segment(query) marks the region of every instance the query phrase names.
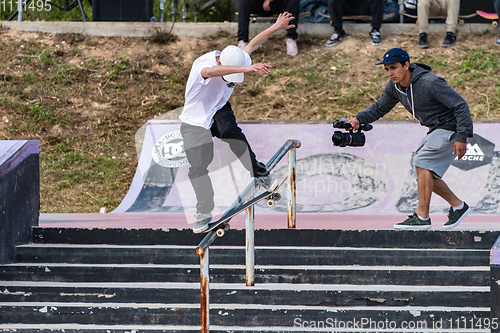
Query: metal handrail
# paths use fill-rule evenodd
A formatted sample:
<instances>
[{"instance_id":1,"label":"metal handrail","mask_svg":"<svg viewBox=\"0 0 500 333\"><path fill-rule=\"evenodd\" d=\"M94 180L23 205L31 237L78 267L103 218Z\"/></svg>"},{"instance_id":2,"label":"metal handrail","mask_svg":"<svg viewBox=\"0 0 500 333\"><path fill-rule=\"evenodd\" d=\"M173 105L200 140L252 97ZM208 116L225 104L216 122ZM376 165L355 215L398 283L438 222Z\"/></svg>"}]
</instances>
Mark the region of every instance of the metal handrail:
<instances>
[{"instance_id":1,"label":"metal handrail","mask_svg":"<svg viewBox=\"0 0 500 333\"><path fill-rule=\"evenodd\" d=\"M209 247L214 242L217 237L216 230L211 230L198 245L195 251L200 257L200 301L201 305L200 309L201 315L200 314L201 333L209 333ZM288 211L288 228L295 228L295 199L296 195L295 190L295 148L299 148L302 144L297 140L288 140L266 164L266 169L271 172L284 156L288 153L289 157L289 178ZM247 208L246 227L246 286L254 286L254 244L254 206ZM230 210L253 196L254 190L257 184L254 178L247 186L233 203L229 207L223 215L227 214ZM229 220L220 226L227 229Z\"/></svg>"},{"instance_id":2,"label":"metal handrail","mask_svg":"<svg viewBox=\"0 0 500 333\"><path fill-rule=\"evenodd\" d=\"M280 161L290 150L294 148L298 148L301 146L301 142L297 140L288 140L266 164L266 168L268 172L271 172L274 168ZM243 202L249 199L252 194L256 186L256 180L252 178L252 180L233 203L231 204L222 216L223 216L229 211L233 208L239 205ZM216 230L212 230L202 240L197 247L195 252L199 255L203 254L206 249L214 242L217 237L216 234Z\"/></svg>"}]
</instances>

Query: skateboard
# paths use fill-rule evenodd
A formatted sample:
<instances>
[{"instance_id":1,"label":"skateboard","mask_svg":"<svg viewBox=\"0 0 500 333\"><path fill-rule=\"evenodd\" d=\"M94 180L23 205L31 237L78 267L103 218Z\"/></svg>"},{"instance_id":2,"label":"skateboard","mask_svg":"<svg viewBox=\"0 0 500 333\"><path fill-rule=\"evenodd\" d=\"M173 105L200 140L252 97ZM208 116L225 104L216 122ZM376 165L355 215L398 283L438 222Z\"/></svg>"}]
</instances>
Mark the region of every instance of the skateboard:
<instances>
[{"instance_id":1,"label":"skateboard","mask_svg":"<svg viewBox=\"0 0 500 333\"><path fill-rule=\"evenodd\" d=\"M289 177L286 177L272 192L266 191L262 193L254 198L247 201L229 210L218 220L214 222L209 223L208 229L203 232L207 233L217 228L216 235L220 237L224 236L225 231L229 230L229 220L241 212L254 205L262 200L267 199L267 206L272 208L275 204L275 201L279 201L281 199L281 195L277 191L285 181Z\"/></svg>"},{"instance_id":2,"label":"skateboard","mask_svg":"<svg viewBox=\"0 0 500 333\"><path fill-rule=\"evenodd\" d=\"M260 16L256 14L250 14L250 22L254 23L259 22L265 22L274 20L278 18L278 16L277 14L269 16ZM303 12L299 13L299 19L302 19L312 15L312 12ZM238 16L239 12L235 12L235 15Z\"/></svg>"},{"instance_id":3,"label":"skateboard","mask_svg":"<svg viewBox=\"0 0 500 333\"><path fill-rule=\"evenodd\" d=\"M353 15L349 16L343 16L342 19L347 20L365 20L372 19L372 16L368 15ZM390 13L383 16L383 20L386 20L392 18L397 14L395 13ZM330 15L318 12L319 15L328 19L331 19Z\"/></svg>"},{"instance_id":4,"label":"skateboard","mask_svg":"<svg viewBox=\"0 0 500 333\"><path fill-rule=\"evenodd\" d=\"M464 25L465 23L465 19L471 18L476 16L479 14L477 13L471 13L473 14L463 15L459 15L458 24L460 25ZM417 15L413 15L403 12L402 14L407 17L412 18L417 20L415 23L418 25L418 17ZM448 17L444 16L432 16L434 17L429 17L429 19L445 19Z\"/></svg>"},{"instance_id":5,"label":"skateboard","mask_svg":"<svg viewBox=\"0 0 500 333\"><path fill-rule=\"evenodd\" d=\"M477 10L476 13L480 16L486 19L491 20L492 20L492 25L495 27L499 26L498 25L498 18L499 20L498 14L494 13L488 13L483 11Z\"/></svg>"}]
</instances>

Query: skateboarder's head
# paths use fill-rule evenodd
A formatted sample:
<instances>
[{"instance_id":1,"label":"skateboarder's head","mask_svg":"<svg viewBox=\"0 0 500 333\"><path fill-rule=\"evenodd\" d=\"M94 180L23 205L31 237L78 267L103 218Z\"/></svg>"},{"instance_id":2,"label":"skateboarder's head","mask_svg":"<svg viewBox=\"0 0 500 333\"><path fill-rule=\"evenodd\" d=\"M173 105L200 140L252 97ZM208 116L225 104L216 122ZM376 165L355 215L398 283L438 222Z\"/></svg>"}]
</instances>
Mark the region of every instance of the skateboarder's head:
<instances>
[{"instance_id":1,"label":"skateboarder's head","mask_svg":"<svg viewBox=\"0 0 500 333\"><path fill-rule=\"evenodd\" d=\"M246 58L244 53L241 49L234 45L230 45L223 50L220 55L220 61L222 65L227 66L245 66L245 58ZM243 82L244 78L244 73L233 73L235 74L224 75L223 78L226 81L230 82L239 83Z\"/></svg>"}]
</instances>

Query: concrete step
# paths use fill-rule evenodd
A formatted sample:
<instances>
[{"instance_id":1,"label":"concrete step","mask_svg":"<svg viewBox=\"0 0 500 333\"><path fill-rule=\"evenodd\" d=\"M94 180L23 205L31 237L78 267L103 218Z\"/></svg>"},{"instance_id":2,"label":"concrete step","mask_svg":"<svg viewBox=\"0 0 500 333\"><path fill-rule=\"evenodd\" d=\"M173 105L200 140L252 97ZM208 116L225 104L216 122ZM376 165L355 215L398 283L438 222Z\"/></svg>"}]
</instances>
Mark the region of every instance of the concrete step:
<instances>
[{"instance_id":1,"label":"concrete step","mask_svg":"<svg viewBox=\"0 0 500 333\"><path fill-rule=\"evenodd\" d=\"M312 283L330 284L334 283L345 284L353 284L442 285L488 286L490 278L489 266L466 266L462 267L446 266L366 266L352 265L320 266L267 266L255 265L255 283L293 283L297 284ZM34 264L20 263L0 266L0 280L9 281L53 281L78 282L200 282L199 265L139 264L78 264L38 263ZM210 276L211 282L222 283L245 283L245 265L210 265Z\"/></svg>"},{"instance_id":2,"label":"concrete step","mask_svg":"<svg viewBox=\"0 0 500 333\"><path fill-rule=\"evenodd\" d=\"M210 283L210 303L215 304L238 304L325 306L369 306L373 307L384 306L449 306L452 299L454 306L488 307L490 303L489 286L435 286L427 285L421 286L369 285L365 286L333 284L308 285L292 284L258 284L249 288L242 284ZM45 282L22 282L0 281L0 303L44 302L79 303L160 303L166 300L170 302L200 304L200 283L123 283L97 282L93 283Z\"/></svg>"},{"instance_id":3,"label":"concrete step","mask_svg":"<svg viewBox=\"0 0 500 333\"><path fill-rule=\"evenodd\" d=\"M434 323L442 321L442 328L453 328L456 319L467 318L465 324L458 320L458 324L469 325L468 321L472 318L473 323L479 318L489 318L490 312L489 308L479 307L434 307L430 306L422 307L400 307L396 306L374 307L347 307L303 306L282 305L282 306L253 305L239 304L212 304L210 310L210 325L253 328L258 327L304 327L308 328L320 326L318 322L323 322L324 328L330 322L341 321L345 322L355 320L359 321L358 327L362 324L361 320L366 319L364 328L368 328L370 320L376 323L375 328L380 330L402 328L407 323L413 323L411 328L432 328ZM104 304L88 303L26 302L21 305L9 303L0 303L0 322L5 324L10 323L31 324L42 323L46 324L119 325L148 325L151 330L162 325L183 325L194 326L199 324L200 316L199 305L178 303L144 303L140 304L120 303L108 303Z\"/></svg>"},{"instance_id":4,"label":"concrete step","mask_svg":"<svg viewBox=\"0 0 500 333\"><path fill-rule=\"evenodd\" d=\"M392 230L347 231L337 230L260 230L256 231L255 286L245 287L245 264L244 230L233 230L210 247L210 332L372 332L377 331L478 332L479 327L470 325L486 322L490 315L490 285L489 250L499 233L479 232L400 232ZM34 229L34 244L16 247L16 263L0 266L0 331L35 332L200 332L200 260L193 250L203 236L192 234L191 230L58 229L54 230Z\"/></svg>"},{"instance_id":5,"label":"concrete step","mask_svg":"<svg viewBox=\"0 0 500 333\"><path fill-rule=\"evenodd\" d=\"M287 246L330 247L371 248L405 248L436 249L480 249L489 250L500 235L500 231L442 231L438 230L426 231L370 230L324 230L302 229L274 229L270 230L258 229L255 233L255 246ZM37 228L32 229L33 243L38 244L97 244L120 245L179 245L196 246L206 234L193 234L191 229L99 229L91 228L87 229L71 228ZM245 243L245 230L233 229L224 236L216 240L213 246L240 246Z\"/></svg>"},{"instance_id":6,"label":"concrete step","mask_svg":"<svg viewBox=\"0 0 500 333\"><path fill-rule=\"evenodd\" d=\"M260 265L360 265L383 266L387 265L420 266L472 266L489 265L489 250L443 249L403 249L332 247L292 247L280 246L268 247L256 247L255 255ZM16 248L15 262L20 263L53 263L98 264L140 263L149 264L199 264L199 256L195 254L195 246L155 245L151 246L111 245L35 244L21 245ZM215 246L210 248L211 264L240 264L245 262L245 246Z\"/></svg>"}]
</instances>

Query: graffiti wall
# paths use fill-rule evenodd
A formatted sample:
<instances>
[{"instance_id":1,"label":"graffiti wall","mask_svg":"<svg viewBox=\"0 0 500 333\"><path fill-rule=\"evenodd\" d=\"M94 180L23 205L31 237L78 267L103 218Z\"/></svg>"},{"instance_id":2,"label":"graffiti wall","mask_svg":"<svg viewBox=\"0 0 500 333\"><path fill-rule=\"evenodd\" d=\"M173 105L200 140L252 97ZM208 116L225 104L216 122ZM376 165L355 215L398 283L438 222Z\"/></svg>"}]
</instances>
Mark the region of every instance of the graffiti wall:
<instances>
[{"instance_id":1,"label":"graffiti wall","mask_svg":"<svg viewBox=\"0 0 500 333\"><path fill-rule=\"evenodd\" d=\"M259 160L267 162L288 139L300 140L302 145L297 151L297 211L305 213L386 214L410 213L415 211L418 200L416 179L410 163L413 152L427 132L426 128L414 122L374 122L372 131L366 132L366 144L362 147L338 147L333 145L331 139L334 129L331 122L240 122L241 126ZM196 200L187 174L189 167L184 151L179 122L165 121L150 121L147 126L137 171L129 192L115 212L182 212L191 213L195 211ZM474 124L474 138L469 140L465 157L459 161L455 161L443 178L454 192L471 206L476 214L500 214L500 154L494 149L500 142L500 123L480 122ZM209 169L215 195L216 213L224 211L251 180L249 173L231 151L228 144L214 138L215 157ZM431 204L431 212L447 212L450 206L442 199L434 195ZM286 156L271 173L278 178L285 177L288 169ZM272 208L267 208L267 213L274 212L280 213L286 210L286 200L281 200Z\"/></svg>"}]
</instances>

